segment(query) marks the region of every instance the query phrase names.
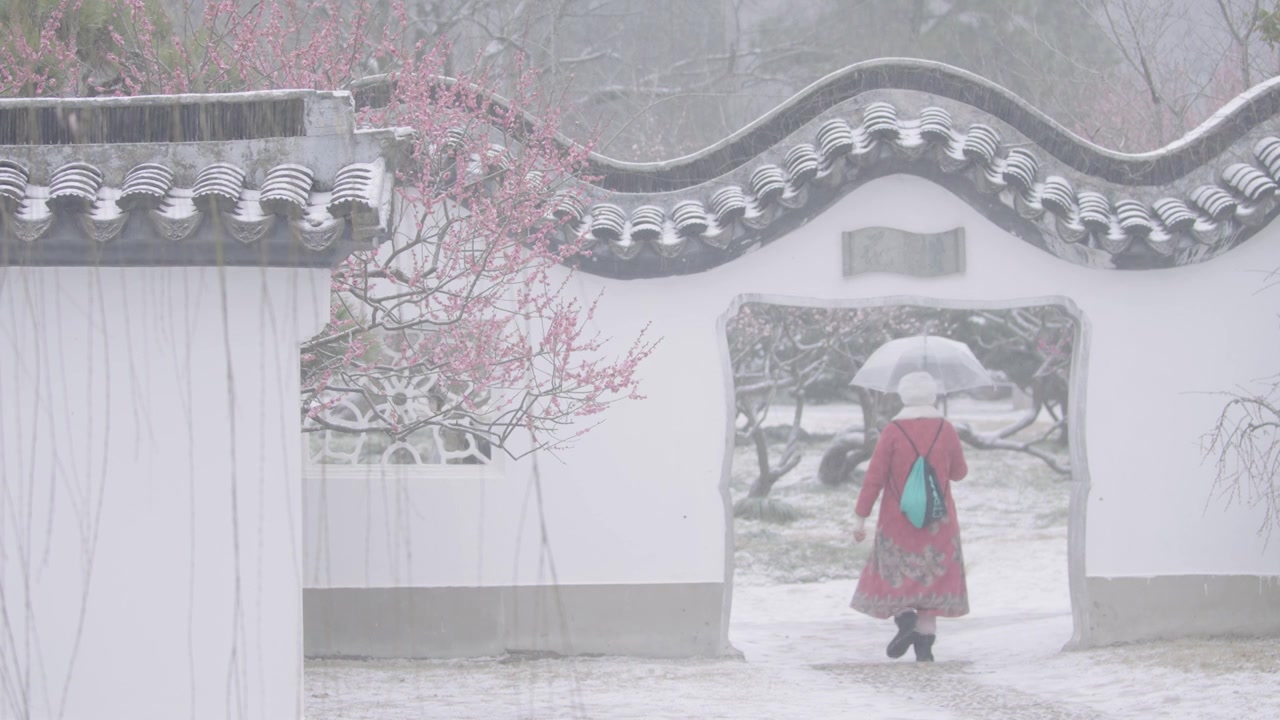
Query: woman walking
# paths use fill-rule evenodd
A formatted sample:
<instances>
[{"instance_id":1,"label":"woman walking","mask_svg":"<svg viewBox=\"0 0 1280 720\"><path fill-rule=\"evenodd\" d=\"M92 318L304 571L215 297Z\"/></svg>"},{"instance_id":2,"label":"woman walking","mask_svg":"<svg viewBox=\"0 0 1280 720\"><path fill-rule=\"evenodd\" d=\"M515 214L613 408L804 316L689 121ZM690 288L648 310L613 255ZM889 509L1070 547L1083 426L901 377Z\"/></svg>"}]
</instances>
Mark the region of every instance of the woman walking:
<instances>
[{"instance_id":1,"label":"woman walking","mask_svg":"<svg viewBox=\"0 0 1280 720\"><path fill-rule=\"evenodd\" d=\"M859 612L881 619L894 618L898 631L886 649L890 658L899 658L912 646L918 661L932 661L937 617L958 617L968 613L969 608L956 509L951 496L951 483L965 478L968 470L957 432L936 408L937 386L932 376L921 371L904 376L897 389L905 407L883 431L873 452L855 510L854 541L861 542L866 538L865 521L883 491L874 545L850 605ZM934 473L941 502L934 519L916 517L916 523L905 513L900 503L918 457L924 457Z\"/></svg>"}]
</instances>

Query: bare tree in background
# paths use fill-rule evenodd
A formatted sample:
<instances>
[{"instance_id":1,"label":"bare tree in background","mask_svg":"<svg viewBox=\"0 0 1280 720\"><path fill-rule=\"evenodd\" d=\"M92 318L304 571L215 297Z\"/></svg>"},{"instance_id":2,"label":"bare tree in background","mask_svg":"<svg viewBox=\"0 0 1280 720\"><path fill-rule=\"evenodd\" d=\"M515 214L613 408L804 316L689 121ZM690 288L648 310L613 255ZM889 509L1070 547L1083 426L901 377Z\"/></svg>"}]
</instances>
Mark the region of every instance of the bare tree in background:
<instances>
[{"instance_id":1,"label":"bare tree in background","mask_svg":"<svg viewBox=\"0 0 1280 720\"><path fill-rule=\"evenodd\" d=\"M974 313L961 323L953 336L968 343L987 367L996 369L1032 400L1030 406L1014 421L991 432L981 432L964 423L956 423L961 440L975 449L1017 451L1037 457L1059 474L1069 476L1071 467L1054 453L1045 450L1040 446L1056 434L1063 445L1067 439L1069 380L1076 328L1075 320L1059 306L1042 306L1001 311L983 311ZM1053 420L1053 425L1036 437L1013 439L1038 420L1043 411ZM968 333L960 329L967 325Z\"/></svg>"},{"instance_id":2,"label":"bare tree in background","mask_svg":"<svg viewBox=\"0 0 1280 720\"><path fill-rule=\"evenodd\" d=\"M1197 3L1186 0L1105 0L1092 9L1092 15L1122 59L1125 71L1098 78L1099 91L1073 115L1086 136L1104 146L1130 152L1155 149L1189 132L1237 94L1276 74L1275 39L1266 33L1268 13L1263 0L1215 0Z\"/></svg>"},{"instance_id":3,"label":"bare tree in background","mask_svg":"<svg viewBox=\"0 0 1280 720\"><path fill-rule=\"evenodd\" d=\"M547 88L570 88L564 98L564 132L577 139L596 139L598 151L621 160L652 161L682 156L720 141L820 78L853 63L885 57L916 57L955 65L1003 85L1074 132L1101 145L1128 152L1151 150L1185 133L1244 88L1272 76L1276 70L1274 0L889 0L554 0L425 0L408 4L405 35L418 42L452 41L443 69L448 75L467 74L479 66L508 67L518 55ZM385 58L368 58L367 74L395 71ZM186 0L146 0L155 7L185 4ZM393 0L374 0L374 5L387 7ZM85 0L88 9L102 0Z\"/></svg>"},{"instance_id":4,"label":"bare tree in background","mask_svg":"<svg viewBox=\"0 0 1280 720\"><path fill-rule=\"evenodd\" d=\"M1215 472L1213 493L1227 504L1241 503L1248 507L1261 507L1265 510L1257 532L1269 542L1273 529L1280 524L1280 379L1273 378L1259 391L1242 390L1227 394L1228 399L1211 432L1206 435L1204 445L1206 457L1213 461Z\"/></svg>"},{"instance_id":5,"label":"bare tree in background","mask_svg":"<svg viewBox=\"0 0 1280 720\"><path fill-rule=\"evenodd\" d=\"M1025 411L1002 427L984 431L964 423L956 423L962 440L973 449L1017 452L1035 457L1066 478L1071 474L1070 462L1061 456L1067 441L1070 372L1077 322L1063 307L1045 306L987 311L952 310L924 307L819 308L753 303L744 305L727 325L727 339L734 383L736 441L754 448L753 478L747 493L734 504L735 516L781 522L795 519L795 510L769 497L775 485L798 466L814 441L829 439L817 469L818 480L831 487L855 480L855 469L869 460L880 433L901 406L896 394L875 392L850 386L851 380L870 354L888 340L927 332L968 343L982 363L1025 393L1032 400ZM833 401L856 401L862 414L861 423L832 437L813 436L804 429L805 412L810 404ZM1025 433L1044 413L1053 421L1048 428L1031 436ZM787 410L786 423L769 426L770 413Z\"/></svg>"},{"instance_id":6,"label":"bare tree in background","mask_svg":"<svg viewBox=\"0 0 1280 720\"><path fill-rule=\"evenodd\" d=\"M1110 148L1132 152L1154 149L1184 134L1245 88L1272 76L1276 70L1274 0L1073 0L1053 3L1034 0L812 0L801 4L779 0L439 0L416 8L422 34L448 34L456 40L453 64L496 61L514 52L525 52L546 82L570 84L566 132L598 135L600 152L619 159L649 161L686 155L723 139L823 76L857 62L884 57L916 57L955 65L1001 84L1081 136Z\"/></svg>"},{"instance_id":7,"label":"bare tree in background","mask_svg":"<svg viewBox=\"0 0 1280 720\"><path fill-rule=\"evenodd\" d=\"M802 425L807 402L814 396L828 393L832 384L844 385L861 361L856 347L866 341L865 332L881 322L876 311L797 307L767 304L748 304L730 321L727 335L734 381L737 439L753 444L758 471L746 496L735 504L735 516L782 521L794 519L793 509L768 499L773 486L801 462L807 437ZM772 462L769 429L765 427L771 409L780 400L792 402L791 416L779 460Z\"/></svg>"},{"instance_id":8,"label":"bare tree in background","mask_svg":"<svg viewBox=\"0 0 1280 720\"><path fill-rule=\"evenodd\" d=\"M1001 450L1030 454L1064 477L1070 477L1070 463L1044 445L1056 436L1059 445L1066 445L1069 401L1069 378L1076 328L1075 320L1060 306L1043 306L996 311L941 310L930 308L882 308L877 332L863 337L862 358L888 339L912 335L925 331L967 343L986 368L995 371L1031 398L1031 405L1019 417L1001 427L984 433L965 423L955 424L963 443L977 450ZM862 429L845 431L835 437L824 454L818 470L819 481L831 486L854 480L854 469L869 460L880 432L895 412L894 395L860 391L859 398L863 411ZM1047 430L1029 438L1020 435L1038 420L1043 410L1054 422Z\"/></svg>"},{"instance_id":9,"label":"bare tree in background","mask_svg":"<svg viewBox=\"0 0 1280 720\"><path fill-rule=\"evenodd\" d=\"M1240 504L1252 508L1261 507L1264 512L1257 532L1268 544L1274 529L1280 525L1280 376L1274 376L1258 382L1253 388L1243 387L1223 394L1226 400L1212 428L1201 440L1205 459L1213 463L1214 475L1212 494L1227 505ZM1274 288L1277 283L1277 273L1272 273L1267 288Z\"/></svg>"}]
</instances>

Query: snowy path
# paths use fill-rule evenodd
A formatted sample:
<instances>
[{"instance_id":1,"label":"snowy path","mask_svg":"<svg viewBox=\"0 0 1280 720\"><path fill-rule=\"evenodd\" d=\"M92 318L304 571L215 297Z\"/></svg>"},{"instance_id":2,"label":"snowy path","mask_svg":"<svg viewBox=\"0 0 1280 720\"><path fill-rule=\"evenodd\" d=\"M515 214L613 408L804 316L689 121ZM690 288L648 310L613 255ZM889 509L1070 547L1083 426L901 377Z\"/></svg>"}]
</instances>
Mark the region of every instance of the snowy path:
<instances>
[{"instance_id":1,"label":"snowy path","mask_svg":"<svg viewBox=\"0 0 1280 720\"><path fill-rule=\"evenodd\" d=\"M1280 644L1275 639L1185 641L1077 652L1060 651L1073 632L1066 575L1066 486L1051 478L1037 485L1026 480L1038 461L1016 456L974 455L974 477L955 495L962 524L972 615L940 622L934 665L885 658L884 646L893 631L892 623L863 617L846 608L855 580L774 584L771 574L742 572L735 590L730 638L746 660L655 660L631 658L497 659L421 662L313 661L306 668L307 716L315 720L506 719L615 718L619 719L846 720L1275 720L1280 717ZM842 508L853 499L815 489L811 466L782 488L785 498L806 508L814 523L815 507ZM790 529L793 544L806 532L805 547L850 553L847 536L836 528L808 528L801 521ZM770 563L803 562L804 555L774 554ZM850 413L831 410L832 425Z\"/></svg>"},{"instance_id":2,"label":"snowy path","mask_svg":"<svg viewBox=\"0 0 1280 720\"><path fill-rule=\"evenodd\" d=\"M886 660L882 650L890 631L887 623L865 618L843 609L852 585L849 581L743 588L738 591L731 637L746 660L661 660L625 658L520 659L431 662L314 662L307 667L308 717L324 719L495 718L597 718L642 719L709 718L774 720L792 718L951 720L1043 720L1147 719L1272 720L1280 716L1280 653L1274 640L1193 641L1067 653L1059 650L1072 631L1069 610L1045 605L1045 595L1058 595L1050 585L1031 586L1025 593L989 595L1000 579L992 561L978 566L971 577L974 593L993 601L964 619L941 622L936 664Z\"/></svg>"},{"instance_id":3,"label":"snowy path","mask_svg":"<svg viewBox=\"0 0 1280 720\"><path fill-rule=\"evenodd\" d=\"M962 620L941 621L936 664L923 665L913 662L910 650L904 659L890 662L884 655L884 645L893 630L890 624L841 612L851 583L839 582L815 586L787 586L752 588L739 599L744 614L758 613L771 619L765 622L743 622L733 625L733 641L750 662L779 667L802 667L825 675L836 684L824 692L829 703L841 703L828 710L829 717L868 717L861 699L870 696L910 699L904 718L971 718L1086 719L1106 717L1088 708L1057 699L1051 694L1042 696L1005 685L1003 679L1054 657L1072 630L1069 610L1004 609L997 613L977 613Z\"/></svg>"},{"instance_id":4,"label":"snowy path","mask_svg":"<svg viewBox=\"0 0 1280 720\"><path fill-rule=\"evenodd\" d=\"M374 718L392 720L415 718L607 718L644 719L707 718L776 720L790 718L953 720L1043 720L1146 719L1271 720L1280 716L1280 656L1273 641L1194 641L1076 653L1059 653L1057 639L1069 634L1070 618L1064 614L1011 613L996 617L974 617L947 623L938 650L940 661L931 666L883 658L884 626L854 617L735 624L735 641L748 659L670 661L610 658L370 663L321 662L308 666L308 718ZM845 594L837 582L826 586L760 588L762 604Z\"/></svg>"}]
</instances>

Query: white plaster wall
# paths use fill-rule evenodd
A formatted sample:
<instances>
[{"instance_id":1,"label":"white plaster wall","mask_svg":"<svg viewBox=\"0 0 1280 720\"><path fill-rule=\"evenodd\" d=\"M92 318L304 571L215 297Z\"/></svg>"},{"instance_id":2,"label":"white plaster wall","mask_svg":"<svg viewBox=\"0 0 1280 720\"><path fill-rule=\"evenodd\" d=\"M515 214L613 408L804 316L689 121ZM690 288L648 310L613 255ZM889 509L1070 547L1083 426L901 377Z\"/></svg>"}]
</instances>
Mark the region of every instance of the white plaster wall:
<instances>
[{"instance_id":1,"label":"white plaster wall","mask_svg":"<svg viewBox=\"0 0 1280 720\"><path fill-rule=\"evenodd\" d=\"M300 718L302 712L299 343L319 330L328 315L328 271L270 269L0 268L0 460L4 492L0 499L0 599L6 620L0 640L0 716L8 718Z\"/></svg>"},{"instance_id":2,"label":"white plaster wall","mask_svg":"<svg viewBox=\"0 0 1280 720\"><path fill-rule=\"evenodd\" d=\"M1280 266L1280 228L1272 227L1214 262L1173 270L1141 272L1091 270L1071 265L1010 236L947 191L921 178L895 175L864 186L791 235L725 266L693 276L620 282L579 274L575 285L586 297L605 291L595 322L604 333L625 341L649 321L663 343L643 368L645 401L619 404L574 449L540 460L545 517L559 583L719 582L725 578L724 509L719 490L725 444L727 399L716 322L739 294L758 293L844 301L909 296L989 303L1058 296L1075 300L1089 325L1085 419L1092 490L1088 501L1086 571L1090 576L1220 573L1280 573L1280 543L1265 549L1256 533L1260 512L1208 503L1211 469L1201 463L1200 436L1209 429L1222 400L1198 393L1225 390L1275 373L1280 352L1279 297L1261 290L1265 272ZM529 482L525 463L504 479L482 481L417 479L371 487L328 480L323 497L315 480L307 485L308 587L505 585L539 583L536 509L526 505ZM927 279L885 275L841 276L840 235L845 231L879 224L927 233L963 226L967 234L968 272L962 276ZM390 528L394 516L412 537Z\"/></svg>"}]
</instances>

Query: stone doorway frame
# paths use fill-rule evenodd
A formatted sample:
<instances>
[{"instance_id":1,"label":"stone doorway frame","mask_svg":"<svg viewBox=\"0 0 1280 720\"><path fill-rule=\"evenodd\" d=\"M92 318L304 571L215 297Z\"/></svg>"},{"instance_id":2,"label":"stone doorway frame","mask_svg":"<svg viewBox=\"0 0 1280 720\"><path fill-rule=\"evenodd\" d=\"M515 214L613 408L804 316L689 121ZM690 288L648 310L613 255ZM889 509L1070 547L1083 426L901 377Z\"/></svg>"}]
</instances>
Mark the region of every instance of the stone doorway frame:
<instances>
[{"instance_id":1,"label":"stone doorway frame","mask_svg":"<svg viewBox=\"0 0 1280 720\"><path fill-rule=\"evenodd\" d=\"M736 296L717 320L716 328L724 389L726 434L719 490L724 507L725 549L723 595L719 644L726 654L741 655L729 642L735 568L735 521L730 490L735 434L734 382L727 339L727 325L744 304L757 303L833 309L854 309L907 306L952 310L1006 310L1043 306L1058 306L1076 321L1069 382L1068 419L1069 444L1068 451L1072 469L1068 514L1068 579L1074 631L1062 650L1075 650L1090 647L1089 600L1086 579L1086 520L1091 478L1088 468L1085 429L1087 374L1091 334L1090 322L1073 300L1064 296L1043 296L993 301L963 300L910 295L828 299L765 293L745 293Z\"/></svg>"}]
</instances>

